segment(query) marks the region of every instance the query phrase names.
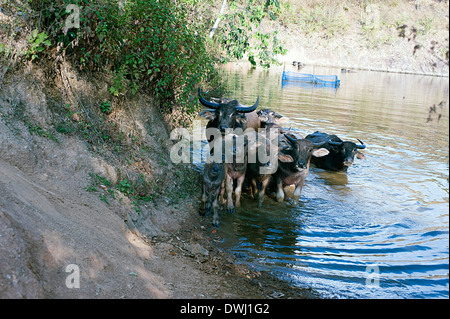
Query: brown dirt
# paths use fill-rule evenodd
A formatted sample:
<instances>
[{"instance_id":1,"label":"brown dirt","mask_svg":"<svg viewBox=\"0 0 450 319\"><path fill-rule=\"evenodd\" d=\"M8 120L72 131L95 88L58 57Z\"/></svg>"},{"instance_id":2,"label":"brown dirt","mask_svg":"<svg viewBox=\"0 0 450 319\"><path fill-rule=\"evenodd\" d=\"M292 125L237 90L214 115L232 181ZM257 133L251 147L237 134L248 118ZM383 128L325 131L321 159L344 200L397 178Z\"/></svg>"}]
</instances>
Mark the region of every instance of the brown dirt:
<instances>
[{"instance_id":1,"label":"brown dirt","mask_svg":"<svg viewBox=\"0 0 450 319\"><path fill-rule=\"evenodd\" d=\"M115 121L117 125L110 135L123 131L132 132L139 137L139 144L134 144L128 139L122 143L96 143L77 134L64 134L54 129L58 122L79 124L86 115L80 105L89 111L91 122L100 121L101 116L93 111L106 92L103 85L78 77L67 70L67 80L60 72L51 77L53 82L44 81L48 76L35 66L7 73L0 91L0 298L270 298L282 296L286 298L313 298L316 294L307 290L299 290L264 273L260 273L238 263L215 245L216 236L209 220L198 215L198 176L194 171L184 167L176 167L168 161L168 152L171 144L167 130L158 111L152 106L150 97L141 96L129 101L128 107L117 107L105 119L105 125L97 129L103 132L106 124ZM125 177L137 182L142 175L153 184L142 190L155 193L155 200L140 205L140 211L136 211L131 199L117 189L114 199L101 186L93 184L90 173L105 177L114 184ZM80 271L80 288L68 288L66 266L76 264ZM70 104L73 111L78 111L68 119L57 112L66 104ZM175 197L187 187L193 192L180 201ZM152 152L142 152L143 144ZM96 192L86 191L93 186Z\"/></svg>"}]
</instances>

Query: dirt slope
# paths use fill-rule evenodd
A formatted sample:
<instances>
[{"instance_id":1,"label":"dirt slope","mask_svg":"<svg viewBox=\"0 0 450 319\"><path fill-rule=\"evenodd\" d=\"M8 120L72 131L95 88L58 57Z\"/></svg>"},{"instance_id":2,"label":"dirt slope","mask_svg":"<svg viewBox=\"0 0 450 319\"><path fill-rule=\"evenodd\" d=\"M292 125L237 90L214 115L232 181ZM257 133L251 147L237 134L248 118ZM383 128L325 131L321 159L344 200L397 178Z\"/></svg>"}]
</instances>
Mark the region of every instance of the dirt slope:
<instances>
[{"instance_id":1,"label":"dirt slope","mask_svg":"<svg viewBox=\"0 0 450 319\"><path fill-rule=\"evenodd\" d=\"M14 75L2 86L0 104L0 298L155 298L188 297L194 298L213 293L202 287L217 286L217 278L206 274L195 267L195 257L179 258L174 245L157 241L151 243L146 239L157 236L162 241L170 241L182 220L191 217L196 218L193 206L189 204L173 212L161 195L159 209L149 206L137 217L129 199L119 192L120 201L111 199L107 203L95 192L85 191L92 183L89 173L94 173L114 181L122 167L88 149L90 145L77 136L68 136L51 131L51 124L54 116L49 108L49 97L44 84L27 76L22 78ZM72 263L80 268L80 289L66 287L66 280L70 273L65 268ZM163 138L170 143L161 130L159 136L146 136L152 146Z\"/></svg>"},{"instance_id":2,"label":"dirt slope","mask_svg":"<svg viewBox=\"0 0 450 319\"><path fill-rule=\"evenodd\" d=\"M72 181L45 178L42 173L27 174L2 159L0 163L0 173L2 177L0 184L0 270L0 298L158 298L243 297L239 289L235 290L232 282L228 283L225 279L214 274L208 274L197 266L196 256L190 257L186 256L176 246L183 246L182 242L176 241L149 243L132 232L116 212L95 196L85 192ZM67 276L66 267L71 264L78 265L80 270L80 289L66 287ZM201 258L209 252L200 245L191 244L193 254L198 253Z\"/></svg>"}]
</instances>

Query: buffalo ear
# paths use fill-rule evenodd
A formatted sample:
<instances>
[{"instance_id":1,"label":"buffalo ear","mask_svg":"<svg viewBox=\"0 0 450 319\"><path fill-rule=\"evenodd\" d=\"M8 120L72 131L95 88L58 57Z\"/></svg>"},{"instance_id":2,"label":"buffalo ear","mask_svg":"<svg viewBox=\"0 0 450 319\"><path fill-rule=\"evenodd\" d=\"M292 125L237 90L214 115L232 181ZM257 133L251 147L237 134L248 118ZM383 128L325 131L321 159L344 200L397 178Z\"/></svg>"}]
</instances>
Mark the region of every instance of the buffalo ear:
<instances>
[{"instance_id":1,"label":"buffalo ear","mask_svg":"<svg viewBox=\"0 0 450 319\"><path fill-rule=\"evenodd\" d=\"M269 121L267 120L269 120L267 115L265 114L259 116L260 121L265 123Z\"/></svg>"},{"instance_id":2,"label":"buffalo ear","mask_svg":"<svg viewBox=\"0 0 450 319\"><path fill-rule=\"evenodd\" d=\"M286 163L291 163L295 160L292 157L292 156L285 154L280 153L279 155L278 153L278 158L281 162Z\"/></svg>"},{"instance_id":3,"label":"buffalo ear","mask_svg":"<svg viewBox=\"0 0 450 319\"><path fill-rule=\"evenodd\" d=\"M205 109L199 113L200 116L209 120L213 120L216 116L215 111L214 109Z\"/></svg>"},{"instance_id":4,"label":"buffalo ear","mask_svg":"<svg viewBox=\"0 0 450 319\"><path fill-rule=\"evenodd\" d=\"M312 152L312 156L318 157L322 157L328 155L330 151L325 148L321 148L319 149L314 149Z\"/></svg>"},{"instance_id":5,"label":"buffalo ear","mask_svg":"<svg viewBox=\"0 0 450 319\"><path fill-rule=\"evenodd\" d=\"M365 159L365 155L362 153L358 151L356 151L356 157L359 159L363 160Z\"/></svg>"}]
</instances>

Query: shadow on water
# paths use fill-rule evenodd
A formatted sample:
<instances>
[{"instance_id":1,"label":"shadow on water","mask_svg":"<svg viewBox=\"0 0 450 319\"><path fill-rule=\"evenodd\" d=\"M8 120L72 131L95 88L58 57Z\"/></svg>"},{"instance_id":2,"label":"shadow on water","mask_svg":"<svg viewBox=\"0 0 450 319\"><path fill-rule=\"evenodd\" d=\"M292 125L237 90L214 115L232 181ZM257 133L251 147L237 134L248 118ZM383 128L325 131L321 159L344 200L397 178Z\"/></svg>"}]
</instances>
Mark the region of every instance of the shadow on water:
<instances>
[{"instance_id":1,"label":"shadow on water","mask_svg":"<svg viewBox=\"0 0 450 319\"><path fill-rule=\"evenodd\" d=\"M448 78L442 78L370 72L340 74L338 69L314 68L315 74L338 74L342 84L338 89L281 85L281 69L253 70L243 65L226 65L223 71L231 97L248 104L259 94L261 108L270 108L286 116L288 120L284 126L293 128L306 135L319 130L350 140L361 139L368 145L363 151L367 160L357 160L347 173L327 171L312 167L304 185L300 202L295 207L291 202L277 203L272 195L266 198L263 207L257 207L257 203L244 193L241 206L234 215L221 214L221 226L217 233L223 238L222 247L236 255L241 261L271 272L294 285L314 288L325 297L342 298L449 298L449 232L448 228L449 206L449 137ZM314 72L305 68L306 73Z\"/></svg>"}]
</instances>

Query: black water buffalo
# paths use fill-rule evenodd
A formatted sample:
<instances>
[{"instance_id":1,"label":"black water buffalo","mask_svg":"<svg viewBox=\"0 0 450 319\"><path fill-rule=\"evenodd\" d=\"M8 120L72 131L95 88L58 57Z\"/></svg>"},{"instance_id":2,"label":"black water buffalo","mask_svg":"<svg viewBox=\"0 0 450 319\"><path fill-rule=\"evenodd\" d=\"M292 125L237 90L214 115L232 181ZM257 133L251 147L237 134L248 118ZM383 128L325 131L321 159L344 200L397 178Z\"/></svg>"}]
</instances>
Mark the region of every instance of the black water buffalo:
<instances>
[{"instance_id":1,"label":"black water buffalo","mask_svg":"<svg viewBox=\"0 0 450 319\"><path fill-rule=\"evenodd\" d=\"M213 226L219 226L219 218L218 214L219 206L219 196L223 196L225 176L226 176L226 168L225 163L221 162L219 163L212 161L208 161L210 162L205 163L204 170L202 188L202 195L201 199L203 206L199 210L200 215L211 214L213 211Z\"/></svg>"},{"instance_id":2,"label":"black water buffalo","mask_svg":"<svg viewBox=\"0 0 450 319\"><path fill-rule=\"evenodd\" d=\"M289 133L286 133L279 136L279 145L280 151L278 155L279 164L278 169L274 176L277 188L277 193L276 197L278 202L283 202L285 196L283 188L284 186L295 185L294 198L294 204L297 204L300 198L303 185L309 170L311 158L318 158L328 155L329 151L325 148L321 147L325 142L315 143L307 139L304 139Z\"/></svg>"},{"instance_id":3,"label":"black water buffalo","mask_svg":"<svg viewBox=\"0 0 450 319\"><path fill-rule=\"evenodd\" d=\"M200 112L200 116L201 116L209 120L206 127L207 131L206 136L210 144L213 139L215 132L208 131L209 128L217 128L223 136L226 133L227 129L234 129L239 128L243 131L249 128L256 130L262 126L258 116L255 111L259 103L259 97L254 105L249 107L241 104L236 100L220 99L220 102L212 102L207 100L202 97L200 87L198 93L199 102L204 106L210 108Z\"/></svg>"},{"instance_id":4,"label":"black water buffalo","mask_svg":"<svg viewBox=\"0 0 450 319\"><path fill-rule=\"evenodd\" d=\"M360 143L360 145L350 141L344 141L335 135L331 135L317 131L316 132L305 137L307 139L315 143L325 142L322 146L330 152L327 156L312 159L312 163L317 167L329 170L338 171L346 171L349 167L353 165L355 155L359 159L365 159L365 155L358 151L367 147L361 140L357 139Z\"/></svg>"}]
</instances>

